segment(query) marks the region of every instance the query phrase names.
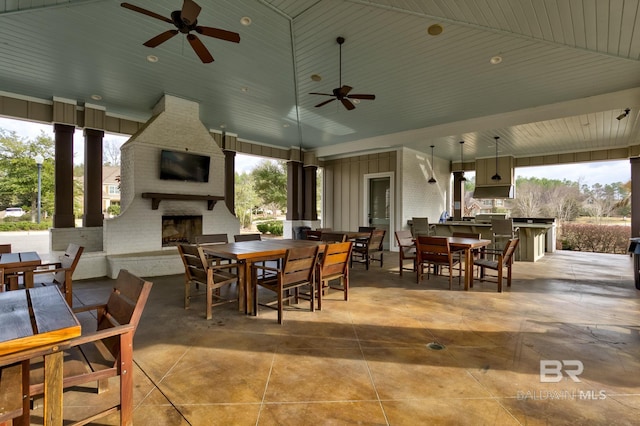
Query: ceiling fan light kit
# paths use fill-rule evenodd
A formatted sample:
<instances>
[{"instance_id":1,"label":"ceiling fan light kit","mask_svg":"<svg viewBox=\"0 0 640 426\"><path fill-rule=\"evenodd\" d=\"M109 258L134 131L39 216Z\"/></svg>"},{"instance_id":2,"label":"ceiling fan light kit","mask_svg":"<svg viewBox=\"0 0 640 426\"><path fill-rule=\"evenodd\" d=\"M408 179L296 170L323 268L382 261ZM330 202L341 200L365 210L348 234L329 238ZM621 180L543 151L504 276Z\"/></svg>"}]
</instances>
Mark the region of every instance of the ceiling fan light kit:
<instances>
[{"instance_id":1,"label":"ceiling fan light kit","mask_svg":"<svg viewBox=\"0 0 640 426\"><path fill-rule=\"evenodd\" d=\"M192 0L184 0L182 9L173 11L170 19L159 14L129 3L121 3L122 7L174 25L176 29L168 30L146 41L143 45L152 48L156 47L180 33L186 34L187 40L194 51L203 63L209 63L215 60L209 51L197 35L191 33L194 32L198 34L231 42L239 43L240 37L238 33L216 28L202 26L198 25L197 18L202 8Z\"/></svg>"},{"instance_id":2,"label":"ceiling fan light kit","mask_svg":"<svg viewBox=\"0 0 640 426\"><path fill-rule=\"evenodd\" d=\"M338 37L336 40L340 47L339 62L339 87L333 89L332 94L326 93L312 92L308 94L327 96L333 97L314 106L316 107L321 107L336 100L339 100L347 110L352 110L356 108L352 100L374 100L376 95L370 94L350 94L352 87L346 85L342 85L342 45L346 40L342 37Z\"/></svg>"},{"instance_id":3,"label":"ceiling fan light kit","mask_svg":"<svg viewBox=\"0 0 640 426\"><path fill-rule=\"evenodd\" d=\"M494 136L495 142L495 165L496 171L495 175L494 175L490 178L495 181L499 181L502 180L502 179L498 172L498 142L499 136Z\"/></svg>"}]
</instances>

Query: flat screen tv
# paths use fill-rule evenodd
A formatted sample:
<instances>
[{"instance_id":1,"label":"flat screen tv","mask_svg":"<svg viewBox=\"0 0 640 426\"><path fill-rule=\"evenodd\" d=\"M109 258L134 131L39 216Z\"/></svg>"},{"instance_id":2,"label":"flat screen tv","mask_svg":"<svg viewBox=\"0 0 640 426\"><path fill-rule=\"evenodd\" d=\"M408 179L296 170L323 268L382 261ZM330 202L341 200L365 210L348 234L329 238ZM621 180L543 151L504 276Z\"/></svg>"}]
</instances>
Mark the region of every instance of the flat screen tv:
<instances>
[{"instance_id":1,"label":"flat screen tv","mask_svg":"<svg viewBox=\"0 0 640 426\"><path fill-rule=\"evenodd\" d=\"M160 179L167 180L173 180L197 182L209 182L210 157L186 152L182 152L163 150L161 151L160 172Z\"/></svg>"}]
</instances>

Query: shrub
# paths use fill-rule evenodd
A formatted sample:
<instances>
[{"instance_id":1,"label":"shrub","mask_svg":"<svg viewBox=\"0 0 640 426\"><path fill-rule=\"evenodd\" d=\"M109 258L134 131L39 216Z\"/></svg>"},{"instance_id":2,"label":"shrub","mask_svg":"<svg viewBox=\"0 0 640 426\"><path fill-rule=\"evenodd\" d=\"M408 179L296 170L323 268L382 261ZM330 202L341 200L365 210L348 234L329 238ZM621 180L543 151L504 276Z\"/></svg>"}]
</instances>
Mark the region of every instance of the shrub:
<instances>
[{"instance_id":1,"label":"shrub","mask_svg":"<svg viewBox=\"0 0 640 426\"><path fill-rule=\"evenodd\" d=\"M43 230L46 230L52 227L52 220L46 220L38 224L34 222L26 221L5 221L0 224L0 232L15 231Z\"/></svg>"},{"instance_id":2,"label":"shrub","mask_svg":"<svg viewBox=\"0 0 640 426\"><path fill-rule=\"evenodd\" d=\"M264 222L256 225L257 229L263 234L269 234L277 236L283 236L283 221L267 221L269 222Z\"/></svg>"},{"instance_id":3,"label":"shrub","mask_svg":"<svg viewBox=\"0 0 640 426\"><path fill-rule=\"evenodd\" d=\"M571 223L562 225L562 248L566 250L622 254L627 253L630 235L630 227L627 226L615 225L577 224Z\"/></svg>"}]
</instances>

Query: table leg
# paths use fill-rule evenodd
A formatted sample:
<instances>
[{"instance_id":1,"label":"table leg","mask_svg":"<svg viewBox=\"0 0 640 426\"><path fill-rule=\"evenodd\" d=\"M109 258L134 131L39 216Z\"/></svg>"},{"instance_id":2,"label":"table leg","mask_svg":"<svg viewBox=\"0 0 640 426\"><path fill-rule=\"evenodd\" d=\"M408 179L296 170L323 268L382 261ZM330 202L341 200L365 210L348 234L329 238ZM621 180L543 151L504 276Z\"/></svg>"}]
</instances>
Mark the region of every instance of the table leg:
<instances>
[{"instance_id":1,"label":"table leg","mask_svg":"<svg viewBox=\"0 0 640 426\"><path fill-rule=\"evenodd\" d=\"M246 261L238 262L238 307L239 311L246 314L247 312L247 291L245 282L246 270L246 263Z\"/></svg>"},{"instance_id":2,"label":"table leg","mask_svg":"<svg viewBox=\"0 0 640 426\"><path fill-rule=\"evenodd\" d=\"M59 426L63 424L62 402L63 400L63 351L57 351L44 356L44 374L45 378L44 385L44 410L43 414L45 426Z\"/></svg>"},{"instance_id":3,"label":"table leg","mask_svg":"<svg viewBox=\"0 0 640 426\"><path fill-rule=\"evenodd\" d=\"M244 273L243 280L242 284L244 288L245 295L244 299L245 303L245 314L253 314L253 294L251 286L251 266L252 262L246 260L244 264Z\"/></svg>"},{"instance_id":4,"label":"table leg","mask_svg":"<svg viewBox=\"0 0 640 426\"><path fill-rule=\"evenodd\" d=\"M34 277L33 270L28 270L24 272L24 280L25 288L33 288L34 286Z\"/></svg>"},{"instance_id":5,"label":"table leg","mask_svg":"<svg viewBox=\"0 0 640 426\"><path fill-rule=\"evenodd\" d=\"M129 426L133 426L133 332L120 334L121 355L120 376L120 407L121 425Z\"/></svg>"},{"instance_id":6,"label":"table leg","mask_svg":"<svg viewBox=\"0 0 640 426\"><path fill-rule=\"evenodd\" d=\"M465 291L468 291L470 287L471 279L473 272L472 251L469 247L465 251L465 268L464 287Z\"/></svg>"}]
</instances>

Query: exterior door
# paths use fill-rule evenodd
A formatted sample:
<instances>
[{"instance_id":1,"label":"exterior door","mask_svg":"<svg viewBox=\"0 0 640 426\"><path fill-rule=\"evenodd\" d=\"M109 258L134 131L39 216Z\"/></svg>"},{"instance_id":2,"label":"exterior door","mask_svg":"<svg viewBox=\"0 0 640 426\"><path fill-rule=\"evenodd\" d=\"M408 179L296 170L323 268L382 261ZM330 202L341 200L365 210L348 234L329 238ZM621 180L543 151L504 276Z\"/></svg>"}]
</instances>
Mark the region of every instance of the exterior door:
<instances>
[{"instance_id":1,"label":"exterior door","mask_svg":"<svg viewBox=\"0 0 640 426\"><path fill-rule=\"evenodd\" d=\"M378 229L384 229L386 232L383 244L385 250L389 250L392 244L390 244L393 239L393 220L392 220L394 208L393 173L378 173L365 175L365 199L366 213L365 224L376 227Z\"/></svg>"}]
</instances>

